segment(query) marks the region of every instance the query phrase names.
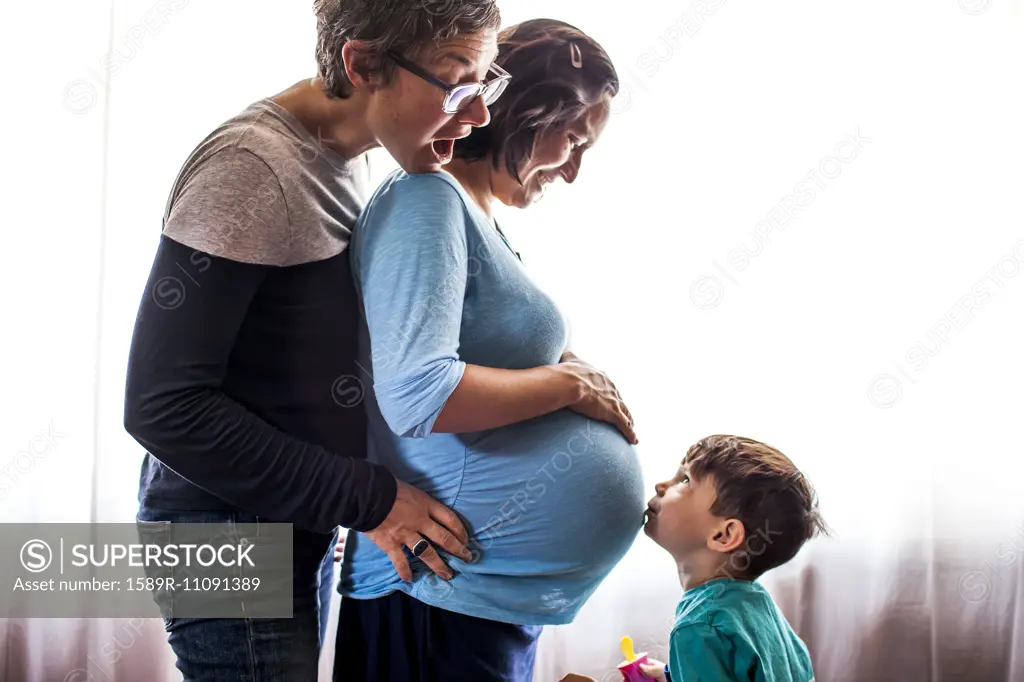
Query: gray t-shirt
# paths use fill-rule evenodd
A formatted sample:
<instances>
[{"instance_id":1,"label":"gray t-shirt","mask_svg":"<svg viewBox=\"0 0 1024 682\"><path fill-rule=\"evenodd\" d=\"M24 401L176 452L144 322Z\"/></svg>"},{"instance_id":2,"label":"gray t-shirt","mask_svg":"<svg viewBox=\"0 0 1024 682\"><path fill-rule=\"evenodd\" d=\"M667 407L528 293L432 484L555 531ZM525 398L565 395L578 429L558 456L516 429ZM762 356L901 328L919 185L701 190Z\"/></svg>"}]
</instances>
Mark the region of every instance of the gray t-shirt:
<instances>
[{"instance_id":1,"label":"gray t-shirt","mask_svg":"<svg viewBox=\"0 0 1024 682\"><path fill-rule=\"evenodd\" d=\"M367 199L368 157L364 154L348 161L324 145L282 107L269 99L260 100L217 128L190 155L178 175L166 206L164 233L172 239L203 252L248 263L288 266L314 261L339 254L347 245L355 222Z\"/></svg>"}]
</instances>

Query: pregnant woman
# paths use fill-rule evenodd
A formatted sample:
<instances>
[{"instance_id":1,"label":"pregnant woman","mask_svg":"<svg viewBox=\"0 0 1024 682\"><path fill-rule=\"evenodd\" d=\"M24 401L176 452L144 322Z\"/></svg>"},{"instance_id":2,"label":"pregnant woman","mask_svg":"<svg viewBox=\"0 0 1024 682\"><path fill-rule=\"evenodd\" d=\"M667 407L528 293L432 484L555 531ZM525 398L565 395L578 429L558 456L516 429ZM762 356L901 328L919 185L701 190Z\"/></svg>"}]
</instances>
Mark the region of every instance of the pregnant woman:
<instances>
[{"instance_id":1,"label":"pregnant woman","mask_svg":"<svg viewBox=\"0 0 1024 682\"><path fill-rule=\"evenodd\" d=\"M409 540L410 575L398 575L390 557L360 534L350 535L339 591L343 594L335 666L335 680L531 680L537 639L544 624L568 624L631 545L641 525L645 500L630 414L608 378L567 351L567 325L557 306L534 282L491 216L494 201L523 208L539 199L550 181L574 182L585 151L599 139L619 82L609 57L597 43L572 26L552 20L533 20L507 29L500 36L497 64L512 75L504 94L490 107L491 123L456 143L449 171L412 175L397 170L378 188L357 224L350 253L364 316L360 364L373 375L367 395L371 459L458 512L471 532L472 562L441 553L452 570L446 580L431 574L420 561L438 551L426 541Z\"/></svg>"}]
</instances>

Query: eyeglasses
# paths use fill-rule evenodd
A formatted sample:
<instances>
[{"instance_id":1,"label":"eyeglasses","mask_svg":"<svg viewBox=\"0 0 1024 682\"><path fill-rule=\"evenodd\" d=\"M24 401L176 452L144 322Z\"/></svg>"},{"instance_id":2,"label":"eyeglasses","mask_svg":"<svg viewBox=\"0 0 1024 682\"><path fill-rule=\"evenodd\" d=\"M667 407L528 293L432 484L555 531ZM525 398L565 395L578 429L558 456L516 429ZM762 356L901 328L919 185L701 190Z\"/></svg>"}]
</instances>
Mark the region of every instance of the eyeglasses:
<instances>
[{"instance_id":1,"label":"eyeglasses","mask_svg":"<svg viewBox=\"0 0 1024 682\"><path fill-rule=\"evenodd\" d=\"M467 83L452 85L446 83L421 67L407 60L391 50L386 52L396 63L415 75L443 90L446 94L442 107L444 113L453 114L463 110L470 106L478 97L483 96L485 105L489 106L498 99L505 89L511 79L511 75L495 63L491 65L488 71L498 76L487 83Z\"/></svg>"}]
</instances>

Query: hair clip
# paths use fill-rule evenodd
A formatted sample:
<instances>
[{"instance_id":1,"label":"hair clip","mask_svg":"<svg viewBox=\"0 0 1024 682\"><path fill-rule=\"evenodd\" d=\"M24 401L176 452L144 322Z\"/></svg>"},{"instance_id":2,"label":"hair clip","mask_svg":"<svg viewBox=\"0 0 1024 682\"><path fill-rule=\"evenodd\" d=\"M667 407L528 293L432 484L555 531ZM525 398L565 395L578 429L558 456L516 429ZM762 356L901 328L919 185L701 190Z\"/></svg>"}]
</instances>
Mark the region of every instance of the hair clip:
<instances>
[{"instance_id":1,"label":"hair clip","mask_svg":"<svg viewBox=\"0 0 1024 682\"><path fill-rule=\"evenodd\" d=\"M578 69L582 68L582 56L579 46L574 42L570 42L570 55L573 66Z\"/></svg>"}]
</instances>

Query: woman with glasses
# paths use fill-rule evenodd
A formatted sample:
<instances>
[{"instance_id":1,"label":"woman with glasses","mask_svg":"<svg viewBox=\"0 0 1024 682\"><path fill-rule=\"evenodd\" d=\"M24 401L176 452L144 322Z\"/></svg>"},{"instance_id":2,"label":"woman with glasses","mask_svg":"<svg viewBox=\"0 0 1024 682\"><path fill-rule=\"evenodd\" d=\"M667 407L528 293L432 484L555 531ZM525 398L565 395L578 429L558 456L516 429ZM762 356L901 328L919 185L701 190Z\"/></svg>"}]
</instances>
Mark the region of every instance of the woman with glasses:
<instances>
[{"instance_id":1,"label":"woman with glasses","mask_svg":"<svg viewBox=\"0 0 1024 682\"><path fill-rule=\"evenodd\" d=\"M401 547L427 537L449 552L462 553L469 536L454 511L367 459L367 417L350 396L358 384L357 331L360 315L347 252L352 232L369 193L366 151L383 146L408 173L436 172L450 156L452 140L489 121L485 103L506 77L489 69L496 55L500 14L493 0L315 0L317 74L253 102L220 123L190 150L169 192L149 279L141 298L128 361L124 405L124 427L146 451L140 471L138 522L163 538L178 523L224 523L252 550L257 574L268 576L258 557L289 550L290 580L275 587L285 590L286 617L266 618L268 601L248 592L209 592L191 599L162 592L156 595L176 664L185 682L244 680L307 682L316 679L330 581L322 581L325 558L329 565L338 525L366 532L362 537L396 559L396 571L409 571ZM415 62L452 87L447 93L396 65L389 52ZM249 530L291 523L291 546L281 548L281 536ZM438 570L448 570L437 555L423 557Z\"/></svg>"},{"instance_id":2,"label":"woman with glasses","mask_svg":"<svg viewBox=\"0 0 1024 682\"><path fill-rule=\"evenodd\" d=\"M585 153L601 137L619 81L608 56L596 42L572 26L553 20L532 20L500 33L497 65L512 77L493 86L504 93L490 105L491 121L454 144L453 160L440 172L417 174L396 171L375 191L357 225L350 254L363 313L359 362L372 376L367 392L370 458L458 512L470 533L470 561L439 549L450 570L434 575L420 562L440 551L428 538L407 544L413 579L394 571L395 560L357 533L349 535L341 584L342 599L334 679L360 681L531 680L538 635L543 625L569 623L634 540L642 521L645 502L630 413L607 376L568 353L566 323L555 302L536 285L492 217L494 202L523 208L538 200L551 181L575 181Z\"/></svg>"}]
</instances>

